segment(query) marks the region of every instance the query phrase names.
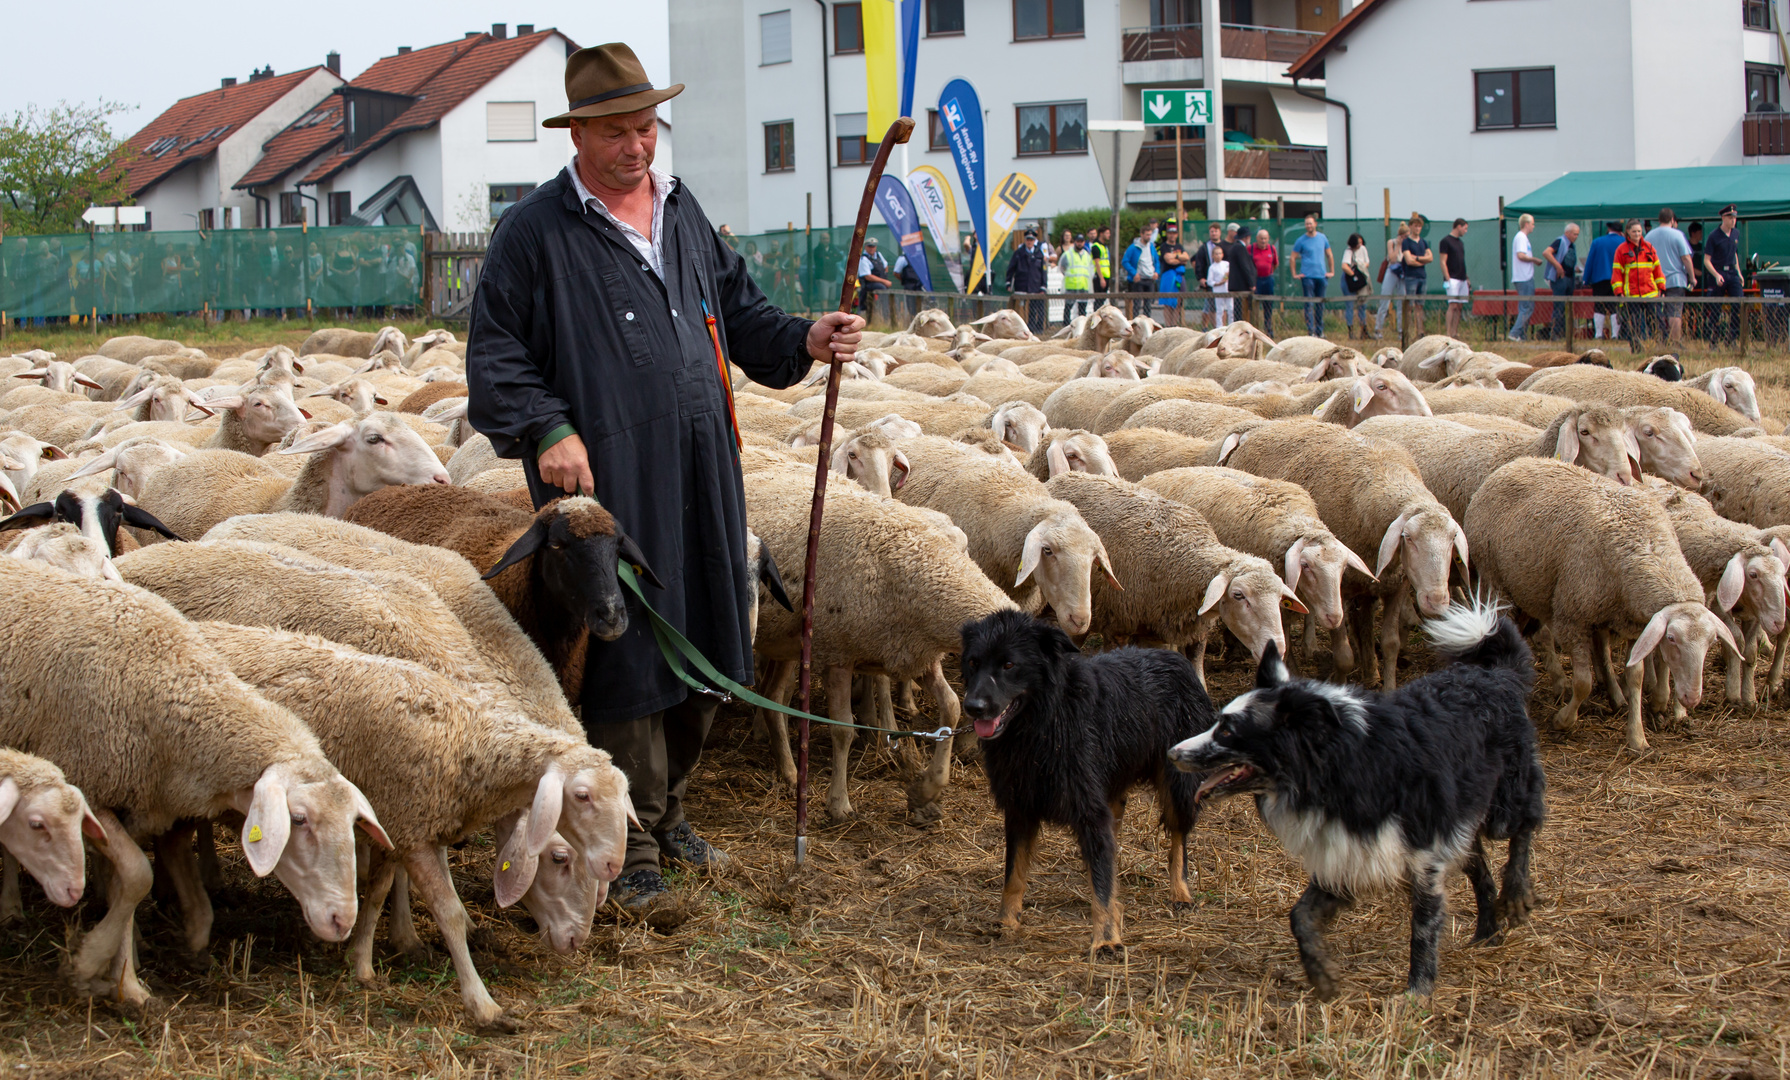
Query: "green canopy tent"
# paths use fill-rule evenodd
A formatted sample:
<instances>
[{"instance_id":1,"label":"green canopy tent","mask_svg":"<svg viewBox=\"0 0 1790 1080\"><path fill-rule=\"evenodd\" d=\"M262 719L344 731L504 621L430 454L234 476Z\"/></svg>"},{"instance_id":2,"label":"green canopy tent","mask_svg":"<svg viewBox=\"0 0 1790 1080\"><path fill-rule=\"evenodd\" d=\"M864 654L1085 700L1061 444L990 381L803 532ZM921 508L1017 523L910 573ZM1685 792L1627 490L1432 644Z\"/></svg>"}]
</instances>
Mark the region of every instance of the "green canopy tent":
<instances>
[{"instance_id":1,"label":"green canopy tent","mask_svg":"<svg viewBox=\"0 0 1790 1080\"><path fill-rule=\"evenodd\" d=\"M1642 170L1572 171L1505 206L1507 217L1528 213L1539 219L1585 219L1652 218L1663 207L1672 207L1682 220L1715 218L1722 207L1735 203L1743 220L1766 218L1790 219L1790 164L1775 164Z\"/></svg>"}]
</instances>

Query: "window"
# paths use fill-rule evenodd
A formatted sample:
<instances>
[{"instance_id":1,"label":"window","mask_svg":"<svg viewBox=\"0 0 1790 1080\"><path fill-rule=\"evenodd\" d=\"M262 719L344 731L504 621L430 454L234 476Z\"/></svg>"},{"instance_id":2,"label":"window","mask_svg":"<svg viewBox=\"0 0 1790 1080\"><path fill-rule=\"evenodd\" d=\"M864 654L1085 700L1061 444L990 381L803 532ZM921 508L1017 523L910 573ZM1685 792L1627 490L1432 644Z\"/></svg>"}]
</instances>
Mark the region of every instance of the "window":
<instances>
[{"instance_id":1,"label":"window","mask_svg":"<svg viewBox=\"0 0 1790 1080\"><path fill-rule=\"evenodd\" d=\"M791 11L784 10L760 15L761 45L761 66L790 63L792 59Z\"/></svg>"},{"instance_id":2,"label":"window","mask_svg":"<svg viewBox=\"0 0 1790 1080\"><path fill-rule=\"evenodd\" d=\"M1743 0L1743 23L1746 28L1765 30L1771 30L1773 26L1771 0Z\"/></svg>"},{"instance_id":3,"label":"window","mask_svg":"<svg viewBox=\"0 0 1790 1080\"><path fill-rule=\"evenodd\" d=\"M280 225L301 225L305 223L305 210L301 193L295 192L280 192L279 201Z\"/></svg>"},{"instance_id":4,"label":"window","mask_svg":"<svg viewBox=\"0 0 1790 1080\"><path fill-rule=\"evenodd\" d=\"M1062 37L1082 37L1084 31L1083 0L1013 0L1014 40L1042 39Z\"/></svg>"},{"instance_id":5,"label":"window","mask_svg":"<svg viewBox=\"0 0 1790 1080\"><path fill-rule=\"evenodd\" d=\"M1225 132L1239 132L1253 139L1257 136L1256 119L1256 107L1252 105L1228 105L1223 106Z\"/></svg>"},{"instance_id":6,"label":"window","mask_svg":"<svg viewBox=\"0 0 1790 1080\"><path fill-rule=\"evenodd\" d=\"M506 210L534 190L537 185L532 183L521 184L489 185L490 220L495 223Z\"/></svg>"},{"instance_id":7,"label":"window","mask_svg":"<svg viewBox=\"0 0 1790 1080\"><path fill-rule=\"evenodd\" d=\"M1483 71L1475 73L1476 102L1476 130L1491 130L1517 128L1552 128L1556 122L1555 93L1555 71L1552 67L1509 71Z\"/></svg>"},{"instance_id":8,"label":"window","mask_svg":"<svg viewBox=\"0 0 1790 1080\"><path fill-rule=\"evenodd\" d=\"M1781 111L1780 92L1780 72L1775 68L1759 65L1748 65L1746 69L1747 89L1746 112L1753 113Z\"/></svg>"},{"instance_id":9,"label":"window","mask_svg":"<svg viewBox=\"0 0 1790 1080\"><path fill-rule=\"evenodd\" d=\"M926 0L926 32L928 36L952 35L964 33L964 0Z\"/></svg>"},{"instance_id":10,"label":"window","mask_svg":"<svg viewBox=\"0 0 1790 1080\"><path fill-rule=\"evenodd\" d=\"M352 204L351 193L346 191L330 192L328 199L328 222L330 226L348 225L352 216Z\"/></svg>"},{"instance_id":11,"label":"window","mask_svg":"<svg viewBox=\"0 0 1790 1080\"><path fill-rule=\"evenodd\" d=\"M927 109L928 123L928 150L935 151L947 151L950 147L948 130L936 109Z\"/></svg>"},{"instance_id":12,"label":"window","mask_svg":"<svg viewBox=\"0 0 1790 1080\"><path fill-rule=\"evenodd\" d=\"M513 102L494 102L487 102L487 142L536 142L535 103L531 101Z\"/></svg>"},{"instance_id":13,"label":"window","mask_svg":"<svg viewBox=\"0 0 1790 1080\"><path fill-rule=\"evenodd\" d=\"M209 231L215 229L215 210L211 208L204 208L197 212L197 224L200 231Z\"/></svg>"},{"instance_id":14,"label":"window","mask_svg":"<svg viewBox=\"0 0 1790 1080\"><path fill-rule=\"evenodd\" d=\"M1086 102L1056 104L1025 105L1017 107L1018 152L1021 156L1086 153Z\"/></svg>"},{"instance_id":15,"label":"window","mask_svg":"<svg viewBox=\"0 0 1790 1080\"><path fill-rule=\"evenodd\" d=\"M835 117L836 155L838 165L869 164L877 150L877 144L867 142L867 113L839 114Z\"/></svg>"},{"instance_id":16,"label":"window","mask_svg":"<svg viewBox=\"0 0 1790 1080\"><path fill-rule=\"evenodd\" d=\"M863 52L862 15L862 3L837 3L834 7L834 54L857 54Z\"/></svg>"},{"instance_id":17,"label":"window","mask_svg":"<svg viewBox=\"0 0 1790 1080\"><path fill-rule=\"evenodd\" d=\"M795 167L794 152L793 121L780 121L764 124L765 152L765 172L793 171Z\"/></svg>"}]
</instances>

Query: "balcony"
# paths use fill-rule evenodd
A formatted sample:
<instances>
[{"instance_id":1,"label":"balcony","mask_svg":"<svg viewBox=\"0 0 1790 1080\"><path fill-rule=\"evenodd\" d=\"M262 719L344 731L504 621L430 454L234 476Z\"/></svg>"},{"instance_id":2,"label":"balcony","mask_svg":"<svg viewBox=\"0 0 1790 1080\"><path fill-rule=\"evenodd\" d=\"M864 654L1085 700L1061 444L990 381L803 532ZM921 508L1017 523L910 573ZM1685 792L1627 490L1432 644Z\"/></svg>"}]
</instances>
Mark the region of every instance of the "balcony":
<instances>
[{"instance_id":1,"label":"balcony","mask_svg":"<svg viewBox=\"0 0 1790 1080\"><path fill-rule=\"evenodd\" d=\"M1268 26L1220 24L1220 50L1223 58L1269 62L1284 67L1301 57L1322 34ZM1203 54L1202 25L1193 23L1124 29L1122 33L1122 61L1126 63L1201 58Z\"/></svg>"},{"instance_id":2,"label":"balcony","mask_svg":"<svg viewBox=\"0 0 1790 1080\"><path fill-rule=\"evenodd\" d=\"M1748 157L1790 155L1790 114L1780 112L1746 113L1743 118L1743 155Z\"/></svg>"},{"instance_id":3,"label":"balcony","mask_svg":"<svg viewBox=\"0 0 1790 1080\"><path fill-rule=\"evenodd\" d=\"M1321 184L1327 180L1327 148L1307 146L1278 147L1251 146L1225 150L1225 173L1227 181L1291 181L1306 184ZM1130 177L1132 184L1173 182L1176 177L1174 143L1147 143L1141 148ZM1182 145L1181 176L1184 181L1202 181L1207 177L1204 140L1185 140Z\"/></svg>"}]
</instances>

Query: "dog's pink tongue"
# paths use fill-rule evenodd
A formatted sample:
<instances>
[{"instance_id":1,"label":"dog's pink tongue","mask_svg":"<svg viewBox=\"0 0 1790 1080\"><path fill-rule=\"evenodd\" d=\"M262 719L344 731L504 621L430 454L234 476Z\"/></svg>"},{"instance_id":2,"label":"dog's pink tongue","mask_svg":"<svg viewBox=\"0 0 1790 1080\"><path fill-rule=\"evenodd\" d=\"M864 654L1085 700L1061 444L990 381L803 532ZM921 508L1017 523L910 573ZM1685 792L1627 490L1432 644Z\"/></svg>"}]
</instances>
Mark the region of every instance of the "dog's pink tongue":
<instances>
[{"instance_id":1,"label":"dog's pink tongue","mask_svg":"<svg viewBox=\"0 0 1790 1080\"><path fill-rule=\"evenodd\" d=\"M996 730L998 718L990 718L986 719L975 719L974 728L979 738L992 738Z\"/></svg>"}]
</instances>

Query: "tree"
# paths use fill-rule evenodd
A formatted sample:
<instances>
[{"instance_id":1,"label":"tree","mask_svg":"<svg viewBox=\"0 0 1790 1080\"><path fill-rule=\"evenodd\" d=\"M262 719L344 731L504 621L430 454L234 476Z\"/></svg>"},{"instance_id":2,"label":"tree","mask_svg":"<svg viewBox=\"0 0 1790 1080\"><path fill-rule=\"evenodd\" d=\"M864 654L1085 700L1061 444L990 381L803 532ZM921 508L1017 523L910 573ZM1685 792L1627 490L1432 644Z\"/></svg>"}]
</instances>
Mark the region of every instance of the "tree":
<instances>
[{"instance_id":1,"label":"tree","mask_svg":"<svg viewBox=\"0 0 1790 1080\"><path fill-rule=\"evenodd\" d=\"M33 105L0 121L0 212L6 232L29 234L72 232L83 229L81 215L88 206L121 203L127 196L127 176L123 166L131 150L111 132L108 118L128 110L125 106L103 100L94 105L61 103L44 111Z\"/></svg>"}]
</instances>

